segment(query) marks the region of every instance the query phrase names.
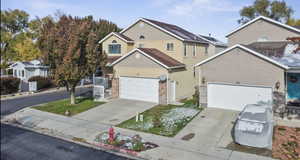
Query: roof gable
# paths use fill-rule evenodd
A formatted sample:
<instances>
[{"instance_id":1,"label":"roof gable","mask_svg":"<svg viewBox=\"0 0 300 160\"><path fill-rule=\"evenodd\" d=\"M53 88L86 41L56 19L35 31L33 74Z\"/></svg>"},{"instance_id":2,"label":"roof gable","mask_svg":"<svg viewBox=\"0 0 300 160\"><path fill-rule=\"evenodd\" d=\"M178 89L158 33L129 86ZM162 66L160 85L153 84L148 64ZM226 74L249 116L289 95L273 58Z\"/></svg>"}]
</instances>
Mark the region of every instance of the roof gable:
<instances>
[{"instance_id":1,"label":"roof gable","mask_svg":"<svg viewBox=\"0 0 300 160\"><path fill-rule=\"evenodd\" d=\"M136 51L142 54L155 62L160 65L167 69L180 68L185 66L185 65L176 60L162 52L154 48L136 48L127 54L118 59L109 65L112 66L118 63L129 56L136 52Z\"/></svg>"},{"instance_id":2,"label":"roof gable","mask_svg":"<svg viewBox=\"0 0 300 160\"><path fill-rule=\"evenodd\" d=\"M227 53L232 50L236 48L239 48L244 50L251 54L252 54L273 64L277 66L285 69L289 69L289 67L274 60L268 57L253 50L245 46L238 44L236 45L235 45L209 58L203 61L202 61L194 66L195 67L202 65L222 55Z\"/></svg>"},{"instance_id":3,"label":"roof gable","mask_svg":"<svg viewBox=\"0 0 300 160\"><path fill-rule=\"evenodd\" d=\"M287 29L290 30L300 33L300 29L299 29L295 27L290 26L286 24L279 22L270 18L264 17L265 16L260 16L250 21L234 30L226 35L226 37L227 37L242 29L259 20L264 20L271 23Z\"/></svg>"},{"instance_id":4,"label":"roof gable","mask_svg":"<svg viewBox=\"0 0 300 160\"><path fill-rule=\"evenodd\" d=\"M131 25L121 31L120 33L124 33L126 31L134 25L141 21L150 25L178 39L182 41L185 41L199 43L206 43L208 42L202 39L198 36L182 28L175 25L166 23L144 18L141 18L139 19Z\"/></svg>"},{"instance_id":5,"label":"roof gable","mask_svg":"<svg viewBox=\"0 0 300 160\"><path fill-rule=\"evenodd\" d=\"M101 43L107 39L112 36L116 36L117 37L123 41L127 43L134 43L134 41L128 37L122 34L116 32L112 32L106 36L101 40L97 43Z\"/></svg>"}]
</instances>

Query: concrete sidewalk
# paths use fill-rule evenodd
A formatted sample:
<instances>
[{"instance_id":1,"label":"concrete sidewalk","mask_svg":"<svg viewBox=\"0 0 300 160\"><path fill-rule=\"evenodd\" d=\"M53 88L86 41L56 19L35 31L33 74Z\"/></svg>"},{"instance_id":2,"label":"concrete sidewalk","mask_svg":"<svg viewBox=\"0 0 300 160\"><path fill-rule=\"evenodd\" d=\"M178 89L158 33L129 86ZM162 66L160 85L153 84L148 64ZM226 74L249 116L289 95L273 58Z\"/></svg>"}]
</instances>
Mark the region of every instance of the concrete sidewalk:
<instances>
[{"instance_id":1,"label":"concrete sidewalk","mask_svg":"<svg viewBox=\"0 0 300 160\"><path fill-rule=\"evenodd\" d=\"M132 136L138 134L146 141L152 142L159 145L159 147L154 149L148 150L140 153L139 156L146 159L160 159L185 160L183 159L191 160L195 159L212 160L270 160L271 158L229 150L227 149L215 147L208 145L196 143L192 143L188 141L184 141L176 138L160 136L126 129L119 128L115 127L116 131L121 133L124 135ZM100 133L108 130L111 125L99 122L94 122L80 119L73 117L67 117L50 113L44 112L29 108L27 108L5 117L1 121L15 121L15 120L23 126L31 128L35 130L47 130L56 136L60 136L62 137L71 139L75 137L84 139L87 143L94 143L95 136Z\"/></svg>"}]
</instances>

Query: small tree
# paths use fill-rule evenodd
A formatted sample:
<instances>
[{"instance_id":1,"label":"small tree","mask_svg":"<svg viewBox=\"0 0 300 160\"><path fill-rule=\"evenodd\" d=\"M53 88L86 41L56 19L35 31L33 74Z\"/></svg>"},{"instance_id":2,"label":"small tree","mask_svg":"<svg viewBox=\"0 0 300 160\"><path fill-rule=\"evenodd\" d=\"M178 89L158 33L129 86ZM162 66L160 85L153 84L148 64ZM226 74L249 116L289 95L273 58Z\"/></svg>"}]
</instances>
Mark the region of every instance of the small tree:
<instances>
[{"instance_id":1,"label":"small tree","mask_svg":"<svg viewBox=\"0 0 300 160\"><path fill-rule=\"evenodd\" d=\"M241 17L238 21L238 23L243 24L244 24L255 18L260 15L268 17L273 19L277 21L279 21L286 24L291 17L293 13L293 9L287 5L285 1L273 0L274 1L268 0L255 0L253 4L252 5L243 7L240 11L240 15Z\"/></svg>"},{"instance_id":2,"label":"small tree","mask_svg":"<svg viewBox=\"0 0 300 160\"><path fill-rule=\"evenodd\" d=\"M94 72L99 64L104 64L99 62L105 61L106 57L104 53L102 53L98 46L98 42L99 38L97 35L97 24L91 16L86 17L82 18L76 17L74 18L70 16L62 15L57 22L49 20L43 26L41 30L41 35L38 40L38 44L43 54L44 62L50 66L51 75L57 84L63 84L69 89L70 95L70 100L71 104L75 104L75 90L76 86L80 81L83 78L94 73Z\"/></svg>"}]
</instances>

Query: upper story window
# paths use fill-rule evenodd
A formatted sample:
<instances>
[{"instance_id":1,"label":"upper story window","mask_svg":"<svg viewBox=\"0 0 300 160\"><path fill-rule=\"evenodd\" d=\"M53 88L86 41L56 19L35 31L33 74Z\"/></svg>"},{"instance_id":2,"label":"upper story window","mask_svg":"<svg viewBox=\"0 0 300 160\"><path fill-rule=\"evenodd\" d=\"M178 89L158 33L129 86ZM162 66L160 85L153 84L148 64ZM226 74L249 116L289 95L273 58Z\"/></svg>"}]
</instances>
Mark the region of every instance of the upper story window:
<instances>
[{"instance_id":1,"label":"upper story window","mask_svg":"<svg viewBox=\"0 0 300 160\"><path fill-rule=\"evenodd\" d=\"M194 44L193 49L193 56L196 56L196 44Z\"/></svg>"},{"instance_id":2,"label":"upper story window","mask_svg":"<svg viewBox=\"0 0 300 160\"><path fill-rule=\"evenodd\" d=\"M109 47L109 53L114 54L120 54L121 52L121 45L119 44L110 44Z\"/></svg>"},{"instance_id":3,"label":"upper story window","mask_svg":"<svg viewBox=\"0 0 300 160\"><path fill-rule=\"evenodd\" d=\"M167 51L174 51L174 44L172 43L167 43L167 47L166 45L167 49L166 47Z\"/></svg>"},{"instance_id":4,"label":"upper story window","mask_svg":"<svg viewBox=\"0 0 300 160\"><path fill-rule=\"evenodd\" d=\"M24 71L23 69L22 71L21 74L22 72L22 77L24 77L25 76Z\"/></svg>"},{"instance_id":5,"label":"upper story window","mask_svg":"<svg viewBox=\"0 0 300 160\"><path fill-rule=\"evenodd\" d=\"M207 56L208 52L208 47L206 45L205 49L205 53Z\"/></svg>"},{"instance_id":6,"label":"upper story window","mask_svg":"<svg viewBox=\"0 0 300 160\"><path fill-rule=\"evenodd\" d=\"M115 40L113 40L112 43L117 43L117 41Z\"/></svg>"},{"instance_id":7,"label":"upper story window","mask_svg":"<svg viewBox=\"0 0 300 160\"><path fill-rule=\"evenodd\" d=\"M187 46L188 45L184 44L184 56L187 56Z\"/></svg>"},{"instance_id":8,"label":"upper story window","mask_svg":"<svg viewBox=\"0 0 300 160\"><path fill-rule=\"evenodd\" d=\"M146 38L142 35L138 38L142 40Z\"/></svg>"}]
</instances>

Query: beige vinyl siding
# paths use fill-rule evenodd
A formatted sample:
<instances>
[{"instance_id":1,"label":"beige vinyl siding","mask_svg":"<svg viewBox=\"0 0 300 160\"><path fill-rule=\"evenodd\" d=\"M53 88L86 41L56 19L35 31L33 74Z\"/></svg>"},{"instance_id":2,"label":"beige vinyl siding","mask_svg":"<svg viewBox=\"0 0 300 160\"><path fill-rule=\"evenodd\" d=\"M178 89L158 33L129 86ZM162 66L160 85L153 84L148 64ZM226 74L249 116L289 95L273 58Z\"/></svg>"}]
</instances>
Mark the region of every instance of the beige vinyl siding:
<instances>
[{"instance_id":1,"label":"beige vinyl siding","mask_svg":"<svg viewBox=\"0 0 300 160\"><path fill-rule=\"evenodd\" d=\"M167 70L160 65L150 59L142 54L137 52L136 52L131 55L115 65L114 68L114 73L116 77L124 76L135 77L140 77L157 78L161 75L165 75L167 74Z\"/></svg>"},{"instance_id":2,"label":"beige vinyl siding","mask_svg":"<svg viewBox=\"0 0 300 160\"><path fill-rule=\"evenodd\" d=\"M284 79L284 75L285 71L281 68L247 52L241 49L236 48L204 64L196 68L200 70L200 79L205 78L206 82L215 82L235 84L252 85L264 86L271 87L275 90L275 86L276 82L280 83L279 91L284 93L284 86L285 84Z\"/></svg>"},{"instance_id":3,"label":"beige vinyl siding","mask_svg":"<svg viewBox=\"0 0 300 160\"><path fill-rule=\"evenodd\" d=\"M259 38L263 37L267 37L269 41L280 41L284 40L288 37L300 36L300 34L296 32L280 26L261 19L257 21L228 36L228 43L229 47L234 45L237 44L249 44L253 42L256 42Z\"/></svg>"},{"instance_id":4,"label":"beige vinyl siding","mask_svg":"<svg viewBox=\"0 0 300 160\"><path fill-rule=\"evenodd\" d=\"M172 70L169 75L170 80L172 80L176 81L176 100L179 100L184 98L191 97L195 92L195 86L197 86L199 81L198 77L199 77L197 72L195 70L195 77L194 74L194 65L200 61L201 61L208 57L209 56L205 54L205 44L193 43L186 43L187 53L187 54L183 59L183 63L186 64L186 68L184 70L182 69ZM193 53L193 49L196 44L196 54L194 57ZM183 54L184 50L182 53Z\"/></svg>"},{"instance_id":5,"label":"beige vinyl siding","mask_svg":"<svg viewBox=\"0 0 300 160\"><path fill-rule=\"evenodd\" d=\"M111 36L102 43L103 51L105 51L105 54L106 52L108 56L122 56L127 53L131 51L133 48L133 44L127 43L116 36L114 35ZM112 44L120 44L121 46L121 54L110 54L109 51L109 45ZM112 43L112 41L114 41L115 39L116 43Z\"/></svg>"},{"instance_id":6,"label":"beige vinyl siding","mask_svg":"<svg viewBox=\"0 0 300 160\"><path fill-rule=\"evenodd\" d=\"M135 43L134 48L138 48L139 44L143 44L145 49L146 48L155 48L165 53L175 59L181 62L182 62L182 49L183 51L182 41L158 29L146 23L140 21L134 25L123 33L125 36L129 37L134 40ZM168 51L167 48L167 43L173 43L174 47L174 51ZM141 34L145 37L144 39L140 39ZM142 23L144 24L141 28L140 24Z\"/></svg>"}]
</instances>

